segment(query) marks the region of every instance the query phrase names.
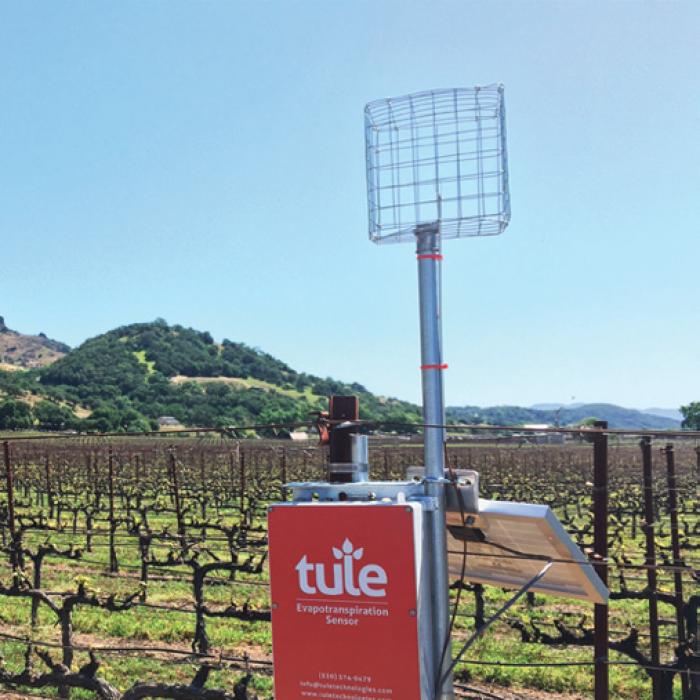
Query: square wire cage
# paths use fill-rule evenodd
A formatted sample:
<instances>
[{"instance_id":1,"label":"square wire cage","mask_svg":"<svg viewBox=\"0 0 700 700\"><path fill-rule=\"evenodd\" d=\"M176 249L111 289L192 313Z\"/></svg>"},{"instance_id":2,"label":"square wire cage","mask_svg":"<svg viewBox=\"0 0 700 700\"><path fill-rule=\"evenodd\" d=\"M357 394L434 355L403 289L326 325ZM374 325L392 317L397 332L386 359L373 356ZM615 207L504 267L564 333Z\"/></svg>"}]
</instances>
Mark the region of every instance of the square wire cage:
<instances>
[{"instance_id":1,"label":"square wire cage","mask_svg":"<svg viewBox=\"0 0 700 700\"><path fill-rule=\"evenodd\" d=\"M508 185L505 116L503 85L498 84L480 87L436 90L371 102L365 106L366 152L370 239L377 243L412 241L419 226L437 225L442 239L479 236L496 235L505 230L510 218L510 202Z\"/></svg>"}]
</instances>

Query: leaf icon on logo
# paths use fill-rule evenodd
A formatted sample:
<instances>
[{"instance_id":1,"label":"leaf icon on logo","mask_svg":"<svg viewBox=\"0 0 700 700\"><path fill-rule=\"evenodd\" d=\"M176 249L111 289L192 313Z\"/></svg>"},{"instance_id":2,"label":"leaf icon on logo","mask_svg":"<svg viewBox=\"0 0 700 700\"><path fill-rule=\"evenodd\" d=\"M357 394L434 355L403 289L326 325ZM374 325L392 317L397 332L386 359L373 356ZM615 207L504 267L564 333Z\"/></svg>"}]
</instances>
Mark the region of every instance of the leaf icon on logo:
<instances>
[{"instance_id":1,"label":"leaf icon on logo","mask_svg":"<svg viewBox=\"0 0 700 700\"><path fill-rule=\"evenodd\" d=\"M353 546L351 542L348 538L346 538L342 546L343 552L346 554L351 554L353 550Z\"/></svg>"},{"instance_id":2,"label":"leaf icon on logo","mask_svg":"<svg viewBox=\"0 0 700 700\"><path fill-rule=\"evenodd\" d=\"M333 547L332 546L332 551L335 558L337 559L341 559L343 555L342 551L337 548Z\"/></svg>"},{"instance_id":3,"label":"leaf icon on logo","mask_svg":"<svg viewBox=\"0 0 700 700\"><path fill-rule=\"evenodd\" d=\"M359 548L353 553L353 557L355 560L359 560L363 555L364 550L363 548Z\"/></svg>"}]
</instances>

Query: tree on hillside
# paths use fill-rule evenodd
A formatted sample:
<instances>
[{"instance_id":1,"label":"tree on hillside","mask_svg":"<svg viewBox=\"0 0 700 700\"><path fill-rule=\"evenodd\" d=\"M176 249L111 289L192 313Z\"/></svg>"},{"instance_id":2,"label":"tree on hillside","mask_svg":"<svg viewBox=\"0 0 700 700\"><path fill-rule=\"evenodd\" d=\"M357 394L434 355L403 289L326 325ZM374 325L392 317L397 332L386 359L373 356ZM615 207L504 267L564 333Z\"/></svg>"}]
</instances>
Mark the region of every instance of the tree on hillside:
<instances>
[{"instance_id":1,"label":"tree on hillside","mask_svg":"<svg viewBox=\"0 0 700 700\"><path fill-rule=\"evenodd\" d=\"M75 427L77 422L76 418L70 409L50 401L42 400L34 407L34 414L40 428L51 430L63 430Z\"/></svg>"},{"instance_id":2,"label":"tree on hillside","mask_svg":"<svg viewBox=\"0 0 700 700\"><path fill-rule=\"evenodd\" d=\"M594 427L599 420L598 418L592 416L590 417L586 417L581 420L576 422L576 427L582 427L580 428L589 427Z\"/></svg>"},{"instance_id":3,"label":"tree on hillside","mask_svg":"<svg viewBox=\"0 0 700 700\"><path fill-rule=\"evenodd\" d=\"M684 419L682 423L682 428L689 430L700 430L700 402L692 402L685 406L681 406L680 409Z\"/></svg>"},{"instance_id":4,"label":"tree on hillside","mask_svg":"<svg viewBox=\"0 0 700 700\"><path fill-rule=\"evenodd\" d=\"M10 398L18 398L25 392L32 388L32 380L29 378L30 372L22 372L4 371L0 370L0 391L6 396Z\"/></svg>"},{"instance_id":5,"label":"tree on hillside","mask_svg":"<svg viewBox=\"0 0 700 700\"><path fill-rule=\"evenodd\" d=\"M31 409L29 405L21 401L8 400L0 403L0 429L17 430L30 429L33 425L33 418Z\"/></svg>"}]
</instances>

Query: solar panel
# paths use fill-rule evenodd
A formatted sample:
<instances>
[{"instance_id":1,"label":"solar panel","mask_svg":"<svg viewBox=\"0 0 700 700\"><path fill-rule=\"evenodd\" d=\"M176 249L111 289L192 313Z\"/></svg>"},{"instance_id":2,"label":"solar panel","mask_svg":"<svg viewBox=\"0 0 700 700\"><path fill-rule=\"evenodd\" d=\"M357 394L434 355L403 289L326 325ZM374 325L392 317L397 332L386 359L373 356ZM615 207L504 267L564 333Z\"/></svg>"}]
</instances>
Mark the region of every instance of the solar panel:
<instances>
[{"instance_id":1,"label":"solar panel","mask_svg":"<svg viewBox=\"0 0 700 700\"><path fill-rule=\"evenodd\" d=\"M451 511L447 513L449 571L454 578L462 574L464 546L467 552L465 580L508 588L519 588L535 576L549 559L555 561L550 571L531 589L542 593L580 599L595 603L605 603L609 593L591 565L548 506L479 499L478 513L465 513L469 524L465 528L461 512Z\"/></svg>"}]
</instances>

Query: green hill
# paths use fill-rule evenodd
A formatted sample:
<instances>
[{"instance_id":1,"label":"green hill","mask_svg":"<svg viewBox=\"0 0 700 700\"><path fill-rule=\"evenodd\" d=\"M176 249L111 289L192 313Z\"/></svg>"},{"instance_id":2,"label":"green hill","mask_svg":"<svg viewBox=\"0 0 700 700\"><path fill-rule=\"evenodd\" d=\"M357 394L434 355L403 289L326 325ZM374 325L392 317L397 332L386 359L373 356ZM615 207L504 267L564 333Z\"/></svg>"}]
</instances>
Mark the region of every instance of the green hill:
<instances>
[{"instance_id":1,"label":"green hill","mask_svg":"<svg viewBox=\"0 0 700 700\"><path fill-rule=\"evenodd\" d=\"M0 369L0 429L23 429L35 427L54 430L71 429L94 431L138 431L158 428L157 418L167 416L184 425L218 427L259 423L284 423L307 420L311 411L325 409L330 394L354 394L360 396L361 418L411 423L421 420L419 407L404 401L377 397L360 384L350 384L298 372L265 352L228 339L217 344L209 333L159 321L123 326L90 339L73 350L57 343L52 364L25 369L15 366ZM497 425L548 424L571 425L590 417L609 421L610 427L641 429L679 429L679 421L609 404L588 404L550 409L503 406L484 408L473 406L447 408L447 420L454 422ZM19 335L5 329L5 334Z\"/></svg>"},{"instance_id":2,"label":"green hill","mask_svg":"<svg viewBox=\"0 0 700 700\"><path fill-rule=\"evenodd\" d=\"M0 427L16 428L37 426L53 429L69 428L102 431L135 431L157 427L157 417L171 416L184 425L218 427L256 423L283 423L308 419L310 410L326 409L329 394L355 394L359 396L362 418L402 421L419 420L419 408L409 403L375 396L361 385L344 383L297 372L284 363L268 354L244 344L226 340L216 344L210 334L177 325L171 326L159 319L152 323L140 323L121 327L90 339L47 367L25 372L0 372L0 393L6 396L0 407Z\"/></svg>"}]
</instances>

